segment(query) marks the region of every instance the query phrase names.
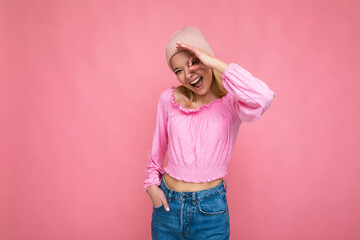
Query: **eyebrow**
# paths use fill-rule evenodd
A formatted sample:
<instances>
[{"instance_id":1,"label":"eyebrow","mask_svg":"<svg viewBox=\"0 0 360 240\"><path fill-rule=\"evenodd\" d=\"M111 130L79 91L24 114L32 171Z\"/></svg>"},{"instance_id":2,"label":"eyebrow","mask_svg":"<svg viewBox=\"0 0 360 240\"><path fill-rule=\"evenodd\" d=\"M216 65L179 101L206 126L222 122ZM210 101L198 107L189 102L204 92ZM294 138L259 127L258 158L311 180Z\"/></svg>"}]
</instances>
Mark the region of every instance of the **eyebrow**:
<instances>
[{"instance_id":1,"label":"eyebrow","mask_svg":"<svg viewBox=\"0 0 360 240\"><path fill-rule=\"evenodd\" d=\"M175 71L180 68L182 67L177 67L172 70ZM186 66L187 61L185 64Z\"/></svg>"},{"instance_id":2,"label":"eyebrow","mask_svg":"<svg viewBox=\"0 0 360 240\"><path fill-rule=\"evenodd\" d=\"M179 68L180 68L182 67L177 67L172 70L175 71ZM185 66L188 62L188 59L185 63ZM195 59L197 59L196 57Z\"/></svg>"}]
</instances>

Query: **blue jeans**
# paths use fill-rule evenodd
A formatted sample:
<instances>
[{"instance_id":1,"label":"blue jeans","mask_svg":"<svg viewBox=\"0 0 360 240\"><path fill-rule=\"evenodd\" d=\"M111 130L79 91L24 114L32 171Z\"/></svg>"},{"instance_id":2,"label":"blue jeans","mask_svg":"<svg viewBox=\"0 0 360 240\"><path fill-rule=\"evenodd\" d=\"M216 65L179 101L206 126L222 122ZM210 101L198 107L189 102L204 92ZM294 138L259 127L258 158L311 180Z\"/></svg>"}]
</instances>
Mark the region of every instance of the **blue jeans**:
<instances>
[{"instance_id":1,"label":"blue jeans","mask_svg":"<svg viewBox=\"0 0 360 240\"><path fill-rule=\"evenodd\" d=\"M226 194L226 190L227 186L224 180L217 186L204 190L192 192L179 192L168 188L165 182L164 178L162 178L160 187L163 191L167 199L170 209L168 213L162 205L158 207L153 207L151 226L152 240L187 240L189 239L200 240L204 239L209 240L218 240L229 239L230 231L229 213Z\"/></svg>"}]
</instances>

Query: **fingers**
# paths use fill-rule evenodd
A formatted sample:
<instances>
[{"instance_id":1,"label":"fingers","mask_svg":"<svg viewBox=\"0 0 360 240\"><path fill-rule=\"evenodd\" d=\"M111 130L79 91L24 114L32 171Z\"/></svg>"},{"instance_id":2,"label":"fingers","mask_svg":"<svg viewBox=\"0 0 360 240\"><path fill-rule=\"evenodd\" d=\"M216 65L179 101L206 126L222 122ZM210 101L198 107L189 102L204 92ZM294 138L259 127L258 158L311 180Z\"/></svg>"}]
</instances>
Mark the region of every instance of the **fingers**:
<instances>
[{"instance_id":1,"label":"fingers","mask_svg":"<svg viewBox=\"0 0 360 240\"><path fill-rule=\"evenodd\" d=\"M149 189L149 195L153 203L154 207L158 208L159 207L162 205L163 205L165 210L168 211L170 211L170 209L166 198L164 192L157 186L152 187L154 188Z\"/></svg>"},{"instance_id":2,"label":"fingers","mask_svg":"<svg viewBox=\"0 0 360 240\"><path fill-rule=\"evenodd\" d=\"M162 199L161 198L162 202L162 203L166 211L170 211L170 209L167 201L165 197Z\"/></svg>"},{"instance_id":3,"label":"fingers","mask_svg":"<svg viewBox=\"0 0 360 240\"><path fill-rule=\"evenodd\" d=\"M158 196L159 195L154 195L150 197L152 198L151 199L154 207L158 208L159 207L162 205L162 201L161 200Z\"/></svg>"},{"instance_id":4,"label":"fingers","mask_svg":"<svg viewBox=\"0 0 360 240\"><path fill-rule=\"evenodd\" d=\"M176 45L177 45L176 48L181 48L189 51L195 54L198 54L198 49L192 46L181 42L177 42Z\"/></svg>"},{"instance_id":5,"label":"fingers","mask_svg":"<svg viewBox=\"0 0 360 240\"><path fill-rule=\"evenodd\" d=\"M193 65L188 69L191 71L196 71L202 68L199 64L195 64L197 65Z\"/></svg>"},{"instance_id":6,"label":"fingers","mask_svg":"<svg viewBox=\"0 0 360 240\"><path fill-rule=\"evenodd\" d=\"M161 200L159 199L157 204L156 205L154 204L153 203L154 207L159 208L162 204Z\"/></svg>"},{"instance_id":7,"label":"fingers","mask_svg":"<svg viewBox=\"0 0 360 240\"><path fill-rule=\"evenodd\" d=\"M213 63L215 58L202 48L198 48L191 46L191 45L180 42L177 42L176 44L176 48L186 50L193 54L189 58L188 64L190 68L191 67L194 65L200 65L198 64L192 64L194 60L197 61L197 60L203 64L206 68L213 68ZM191 70L197 70L200 68L198 67L195 68Z\"/></svg>"},{"instance_id":8,"label":"fingers","mask_svg":"<svg viewBox=\"0 0 360 240\"><path fill-rule=\"evenodd\" d=\"M154 207L156 207L156 208L161 206L162 202L159 196L158 190L159 191L161 191L157 185L154 185L150 186L147 190L147 191Z\"/></svg>"},{"instance_id":9,"label":"fingers","mask_svg":"<svg viewBox=\"0 0 360 240\"><path fill-rule=\"evenodd\" d=\"M162 192L160 196L160 199L166 211L170 211L170 209L166 198L163 192Z\"/></svg>"},{"instance_id":10,"label":"fingers","mask_svg":"<svg viewBox=\"0 0 360 240\"><path fill-rule=\"evenodd\" d=\"M196 57L193 55L191 55L188 61L189 68L190 67L192 66L193 59Z\"/></svg>"},{"instance_id":11,"label":"fingers","mask_svg":"<svg viewBox=\"0 0 360 240\"><path fill-rule=\"evenodd\" d=\"M203 54L209 57L214 57L211 55L205 50L201 48L197 48L191 45L180 42L176 42L176 48L181 48L187 50L191 52L197 56L201 56L199 55Z\"/></svg>"}]
</instances>

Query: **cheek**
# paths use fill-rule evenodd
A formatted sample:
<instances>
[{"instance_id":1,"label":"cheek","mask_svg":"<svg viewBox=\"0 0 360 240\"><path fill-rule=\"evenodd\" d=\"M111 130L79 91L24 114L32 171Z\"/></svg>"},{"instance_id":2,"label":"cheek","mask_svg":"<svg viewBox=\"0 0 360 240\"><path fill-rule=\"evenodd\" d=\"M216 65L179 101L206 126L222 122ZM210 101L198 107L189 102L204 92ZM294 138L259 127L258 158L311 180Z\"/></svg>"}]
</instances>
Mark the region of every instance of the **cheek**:
<instances>
[{"instance_id":1,"label":"cheek","mask_svg":"<svg viewBox=\"0 0 360 240\"><path fill-rule=\"evenodd\" d=\"M204 75L204 76L208 82L211 82L212 80L212 74L211 73L209 74Z\"/></svg>"},{"instance_id":2,"label":"cheek","mask_svg":"<svg viewBox=\"0 0 360 240\"><path fill-rule=\"evenodd\" d=\"M177 76L178 81L182 83L185 83L184 79L181 75L181 74Z\"/></svg>"},{"instance_id":3,"label":"cheek","mask_svg":"<svg viewBox=\"0 0 360 240\"><path fill-rule=\"evenodd\" d=\"M211 78L212 76L212 71L208 69L204 70L202 70L198 72L198 74L203 76L207 78Z\"/></svg>"}]
</instances>

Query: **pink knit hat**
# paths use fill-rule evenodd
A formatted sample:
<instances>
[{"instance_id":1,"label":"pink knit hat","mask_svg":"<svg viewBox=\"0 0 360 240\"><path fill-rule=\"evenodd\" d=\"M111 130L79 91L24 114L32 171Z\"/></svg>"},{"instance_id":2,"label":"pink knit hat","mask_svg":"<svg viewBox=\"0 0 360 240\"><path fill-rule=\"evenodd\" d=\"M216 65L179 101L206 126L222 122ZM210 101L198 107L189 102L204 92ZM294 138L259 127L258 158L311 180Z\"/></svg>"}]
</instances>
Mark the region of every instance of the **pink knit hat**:
<instances>
[{"instance_id":1,"label":"pink knit hat","mask_svg":"<svg viewBox=\"0 0 360 240\"><path fill-rule=\"evenodd\" d=\"M181 30L177 31L171 36L166 49L166 57L169 68L172 70L172 68L170 62L171 59L174 55L183 50L175 48L177 47L176 42L179 41L192 46L203 49L209 53L210 55L214 56L213 50L211 48L208 42L207 42L202 34L199 29L198 29L194 27L186 26Z\"/></svg>"}]
</instances>

